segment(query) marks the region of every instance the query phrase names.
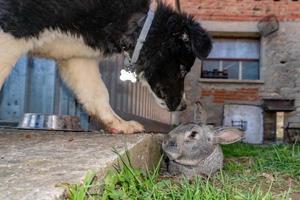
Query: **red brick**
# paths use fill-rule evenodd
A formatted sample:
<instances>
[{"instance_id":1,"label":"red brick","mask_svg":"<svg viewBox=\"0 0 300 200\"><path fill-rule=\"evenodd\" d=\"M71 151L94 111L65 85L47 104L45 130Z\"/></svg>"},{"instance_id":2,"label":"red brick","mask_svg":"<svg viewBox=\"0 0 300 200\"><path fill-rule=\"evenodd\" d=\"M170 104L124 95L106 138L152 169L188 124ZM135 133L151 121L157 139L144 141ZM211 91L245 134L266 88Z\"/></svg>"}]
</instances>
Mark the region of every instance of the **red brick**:
<instances>
[{"instance_id":1,"label":"red brick","mask_svg":"<svg viewBox=\"0 0 300 200\"><path fill-rule=\"evenodd\" d=\"M202 96L209 96L213 93L212 92L208 90L204 90L201 92Z\"/></svg>"},{"instance_id":2,"label":"red brick","mask_svg":"<svg viewBox=\"0 0 300 200\"><path fill-rule=\"evenodd\" d=\"M226 101L256 101L260 99L258 89L256 88L239 88L241 89L231 90L220 89L218 90L203 90L202 92L202 96L207 96L205 97L212 96L213 98L213 103L218 104L222 104Z\"/></svg>"},{"instance_id":3,"label":"red brick","mask_svg":"<svg viewBox=\"0 0 300 200\"><path fill-rule=\"evenodd\" d=\"M198 18L202 20L217 20L228 21L232 20L237 21L256 21L267 15L272 14L276 15L280 21L300 21L300 2L298 1L283 0L279 1L265 0L221 0L181 0L181 6L183 10L194 15ZM174 0L164 0L173 5L174 5Z\"/></svg>"},{"instance_id":4,"label":"red brick","mask_svg":"<svg viewBox=\"0 0 300 200\"><path fill-rule=\"evenodd\" d=\"M220 99L214 99L213 103L218 104L224 104L224 100Z\"/></svg>"}]
</instances>

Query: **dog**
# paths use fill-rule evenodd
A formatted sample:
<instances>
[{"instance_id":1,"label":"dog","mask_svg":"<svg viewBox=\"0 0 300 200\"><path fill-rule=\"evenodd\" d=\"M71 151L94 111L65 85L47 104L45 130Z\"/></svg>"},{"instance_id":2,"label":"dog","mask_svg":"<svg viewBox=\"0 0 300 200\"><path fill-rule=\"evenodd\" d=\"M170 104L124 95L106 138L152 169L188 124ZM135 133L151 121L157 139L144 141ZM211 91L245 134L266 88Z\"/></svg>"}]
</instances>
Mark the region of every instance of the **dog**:
<instances>
[{"instance_id":1,"label":"dog","mask_svg":"<svg viewBox=\"0 0 300 200\"><path fill-rule=\"evenodd\" d=\"M126 52L130 55L133 55L139 37L148 18L147 13L151 4L150 0L9 0L0 0L0 88L11 71L17 60L23 55L28 53L37 56L55 59L59 65L59 71L62 78L71 89L89 114L95 116L112 132L130 134L128 133L143 132L144 128L139 122L123 120L114 112L109 104L109 94L101 78L98 65L99 61L105 57ZM133 69L140 81L147 85L159 104L170 111L183 110L186 106L184 99L184 78L193 65L196 57L202 59L207 57L212 47L211 37L189 14L177 12L167 5L159 2L145 40L142 45L138 58Z\"/></svg>"}]
</instances>

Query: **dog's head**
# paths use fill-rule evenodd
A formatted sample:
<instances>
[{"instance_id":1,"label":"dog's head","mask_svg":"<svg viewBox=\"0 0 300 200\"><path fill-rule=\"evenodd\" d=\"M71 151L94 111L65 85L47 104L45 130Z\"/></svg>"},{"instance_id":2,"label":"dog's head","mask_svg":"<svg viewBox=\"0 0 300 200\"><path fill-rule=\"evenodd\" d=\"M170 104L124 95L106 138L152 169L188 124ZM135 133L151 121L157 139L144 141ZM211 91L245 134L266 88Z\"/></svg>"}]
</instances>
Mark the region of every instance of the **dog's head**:
<instances>
[{"instance_id":1,"label":"dog's head","mask_svg":"<svg viewBox=\"0 0 300 200\"><path fill-rule=\"evenodd\" d=\"M206 58L210 52L212 47L211 37L209 35L191 16L184 13L180 13L176 12L169 7L163 5L159 5L151 28L141 53L140 62L140 70L138 72L142 78L149 86L159 104L170 111L184 110L186 107L184 95L184 80L186 75L191 69L197 57L201 59Z\"/></svg>"}]
</instances>

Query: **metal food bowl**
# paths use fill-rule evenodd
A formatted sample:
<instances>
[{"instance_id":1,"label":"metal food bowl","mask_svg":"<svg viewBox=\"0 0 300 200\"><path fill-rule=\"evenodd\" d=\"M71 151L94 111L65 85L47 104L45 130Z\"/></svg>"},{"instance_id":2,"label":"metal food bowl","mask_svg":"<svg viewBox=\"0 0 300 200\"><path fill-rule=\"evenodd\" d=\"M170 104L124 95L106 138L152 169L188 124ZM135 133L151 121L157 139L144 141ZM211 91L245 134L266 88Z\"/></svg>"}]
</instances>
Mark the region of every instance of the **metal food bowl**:
<instances>
[{"instance_id":1,"label":"metal food bowl","mask_svg":"<svg viewBox=\"0 0 300 200\"><path fill-rule=\"evenodd\" d=\"M83 131L83 130L80 124L80 119L78 116L62 115L39 114L37 113L25 113L23 117L18 126L18 128L23 129L31 129L46 130L67 131Z\"/></svg>"}]
</instances>

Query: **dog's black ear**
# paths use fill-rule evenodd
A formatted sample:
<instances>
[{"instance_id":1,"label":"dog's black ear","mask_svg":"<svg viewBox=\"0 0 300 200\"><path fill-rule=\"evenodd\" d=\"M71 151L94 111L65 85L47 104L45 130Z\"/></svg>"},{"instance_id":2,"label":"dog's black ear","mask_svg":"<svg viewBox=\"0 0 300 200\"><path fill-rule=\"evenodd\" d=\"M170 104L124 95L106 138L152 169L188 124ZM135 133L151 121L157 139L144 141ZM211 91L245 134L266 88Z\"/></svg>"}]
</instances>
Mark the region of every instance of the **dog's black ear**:
<instances>
[{"instance_id":1,"label":"dog's black ear","mask_svg":"<svg viewBox=\"0 0 300 200\"><path fill-rule=\"evenodd\" d=\"M193 21L188 27L189 37L191 41L191 45L194 55L200 59L202 59L206 58L209 54L212 48L212 40L210 36L198 23Z\"/></svg>"}]
</instances>

